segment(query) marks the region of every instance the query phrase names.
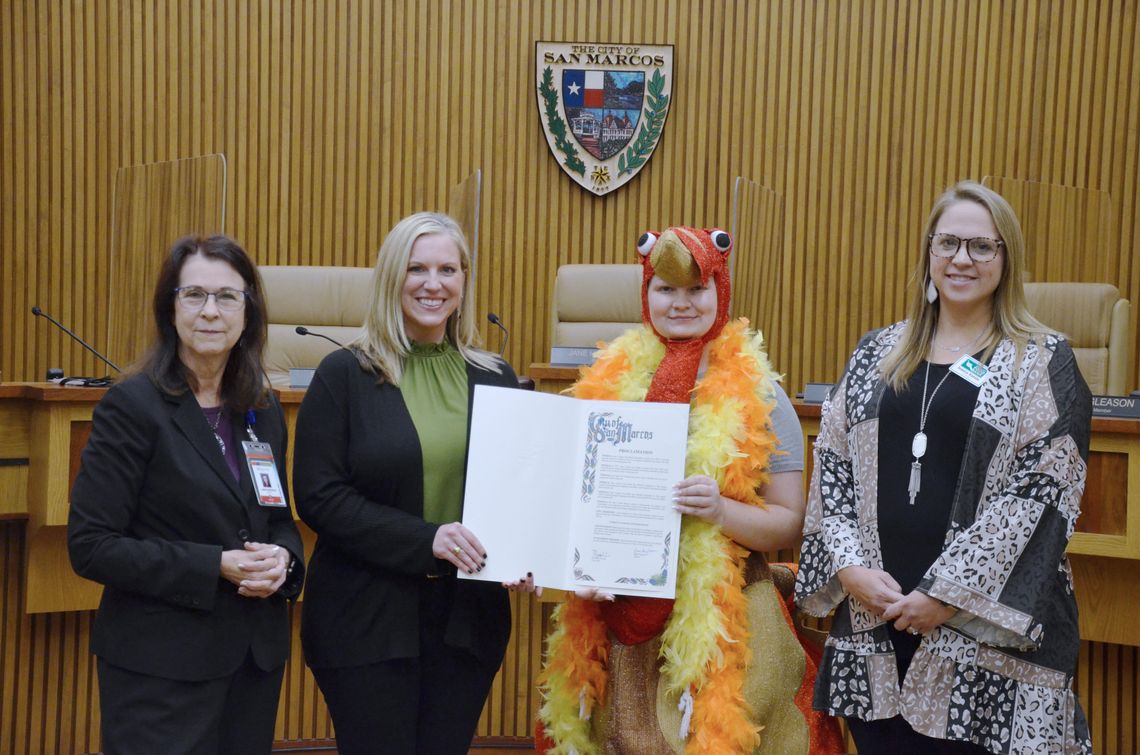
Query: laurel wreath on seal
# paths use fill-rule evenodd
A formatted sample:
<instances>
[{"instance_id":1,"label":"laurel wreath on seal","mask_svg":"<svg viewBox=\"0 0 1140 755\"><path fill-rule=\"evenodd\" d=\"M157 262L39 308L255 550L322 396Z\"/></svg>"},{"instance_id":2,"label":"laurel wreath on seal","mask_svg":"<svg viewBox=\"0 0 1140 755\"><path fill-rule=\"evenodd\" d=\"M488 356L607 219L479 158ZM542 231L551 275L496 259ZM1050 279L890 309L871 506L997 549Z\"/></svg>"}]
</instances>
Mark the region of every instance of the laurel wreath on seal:
<instances>
[{"instance_id":1,"label":"laurel wreath on seal","mask_svg":"<svg viewBox=\"0 0 1140 755\"><path fill-rule=\"evenodd\" d=\"M565 122L558 114L557 105L557 93L553 85L553 79L552 68L548 66L544 70L542 83L539 89L545 104L545 111L548 127L555 140L557 148L566 156L565 164L570 170L584 176L586 166L578 156L577 151L567 136L567 128Z\"/></svg>"},{"instance_id":2,"label":"laurel wreath on seal","mask_svg":"<svg viewBox=\"0 0 1140 755\"><path fill-rule=\"evenodd\" d=\"M649 105L644 112L645 118L632 144L620 157L618 163L618 175L620 176L640 168L652 153L655 145L661 135L669 103L669 95L663 93L665 81L660 69L655 69L649 83L647 99Z\"/></svg>"}]
</instances>

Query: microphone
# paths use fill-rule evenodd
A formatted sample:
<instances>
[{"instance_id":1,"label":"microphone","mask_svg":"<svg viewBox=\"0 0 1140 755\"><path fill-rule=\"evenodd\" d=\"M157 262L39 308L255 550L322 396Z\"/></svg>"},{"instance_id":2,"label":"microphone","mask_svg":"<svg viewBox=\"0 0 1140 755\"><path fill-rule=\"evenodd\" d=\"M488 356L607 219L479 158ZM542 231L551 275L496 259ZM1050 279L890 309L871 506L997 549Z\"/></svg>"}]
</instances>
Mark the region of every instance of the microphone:
<instances>
[{"instance_id":1,"label":"microphone","mask_svg":"<svg viewBox=\"0 0 1140 755\"><path fill-rule=\"evenodd\" d=\"M346 347L338 341L326 335L309 329L303 326L298 326L294 329L296 333L303 336L314 336L322 338L330 342L342 349Z\"/></svg>"},{"instance_id":2,"label":"microphone","mask_svg":"<svg viewBox=\"0 0 1140 755\"><path fill-rule=\"evenodd\" d=\"M122 373L121 369L102 354L69 329L48 314L43 311L37 306L32 306L31 311L34 316L43 317L60 329L85 348L117 372Z\"/></svg>"},{"instance_id":3,"label":"microphone","mask_svg":"<svg viewBox=\"0 0 1140 755\"><path fill-rule=\"evenodd\" d=\"M492 312L487 315L488 321L497 326L503 332L503 339L500 351L500 356L504 355L506 346L509 340L509 331L502 322L498 315Z\"/></svg>"}]
</instances>

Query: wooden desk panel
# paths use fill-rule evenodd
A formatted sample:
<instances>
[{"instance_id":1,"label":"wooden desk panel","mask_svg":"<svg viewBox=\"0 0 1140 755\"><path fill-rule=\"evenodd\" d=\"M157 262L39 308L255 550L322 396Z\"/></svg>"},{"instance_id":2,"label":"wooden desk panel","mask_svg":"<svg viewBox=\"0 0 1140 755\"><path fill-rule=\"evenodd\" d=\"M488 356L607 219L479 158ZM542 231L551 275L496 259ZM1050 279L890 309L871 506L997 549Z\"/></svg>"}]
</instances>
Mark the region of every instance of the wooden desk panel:
<instances>
[{"instance_id":1,"label":"wooden desk panel","mask_svg":"<svg viewBox=\"0 0 1140 755\"><path fill-rule=\"evenodd\" d=\"M1127 503L1129 454L1125 452L1102 451L1090 453L1088 471L1084 498L1101 502L1095 509L1082 511L1077 527L1078 531L1121 536L1127 533Z\"/></svg>"},{"instance_id":2,"label":"wooden desk panel","mask_svg":"<svg viewBox=\"0 0 1140 755\"><path fill-rule=\"evenodd\" d=\"M0 435L0 459L26 459L29 454L30 406L28 402L17 399L2 400L5 398L0 393L0 428L5 429Z\"/></svg>"}]
</instances>

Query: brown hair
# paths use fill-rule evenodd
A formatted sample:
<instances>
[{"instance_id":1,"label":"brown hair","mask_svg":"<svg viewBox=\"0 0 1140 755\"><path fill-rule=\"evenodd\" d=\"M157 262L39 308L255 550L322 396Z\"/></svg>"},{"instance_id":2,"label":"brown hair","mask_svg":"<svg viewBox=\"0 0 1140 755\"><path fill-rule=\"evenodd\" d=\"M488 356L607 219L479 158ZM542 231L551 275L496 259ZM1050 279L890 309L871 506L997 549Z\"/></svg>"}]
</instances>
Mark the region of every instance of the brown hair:
<instances>
[{"instance_id":1,"label":"brown hair","mask_svg":"<svg viewBox=\"0 0 1140 755\"><path fill-rule=\"evenodd\" d=\"M160 390L173 396L198 389L196 377L182 362L178 353L180 340L173 320L176 294L182 268L190 257L197 255L227 263L243 278L246 292L244 329L238 342L230 352L221 382L220 396L227 410L243 412L266 404L268 390L262 364L262 352L267 339L267 314L262 282L254 264L242 247L232 238L222 235L206 237L191 235L179 239L173 244L161 268L155 288L152 307L156 331L151 344L141 360L130 368L131 373L147 375Z\"/></svg>"}]
</instances>

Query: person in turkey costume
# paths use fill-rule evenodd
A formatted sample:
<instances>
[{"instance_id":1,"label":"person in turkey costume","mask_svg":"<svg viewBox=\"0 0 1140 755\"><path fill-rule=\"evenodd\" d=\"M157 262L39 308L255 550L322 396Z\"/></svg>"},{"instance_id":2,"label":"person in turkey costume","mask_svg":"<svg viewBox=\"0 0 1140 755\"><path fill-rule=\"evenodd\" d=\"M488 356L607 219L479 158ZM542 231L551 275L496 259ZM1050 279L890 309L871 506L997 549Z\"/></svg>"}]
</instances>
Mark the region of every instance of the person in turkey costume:
<instances>
[{"instance_id":1,"label":"person in turkey costume","mask_svg":"<svg viewBox=\"0 0 1140 755\"><path fill-rule=\"evenodd\" d=\"M778 580L789 594L792 578L787 568L770 568L759 552L793 546L802 522L802 442L796 417L769 364L760 337L743 318L729 323L730 286L727 262L733 241L724 231L679 227L644 234L637 244L643 268L642 325L627 332L604 349L571 390L576 398L691 403L686 478L675 487L674 504L683 515L675 600L612 596L594 591L581 591L556 610L540 682L539 751L551 753L777 753L840 752L842 748L835 721L810 709L817 659L797 639ZM771 473L780 458L799 454L795 471Z\"/></svg>"}]
</instances>

